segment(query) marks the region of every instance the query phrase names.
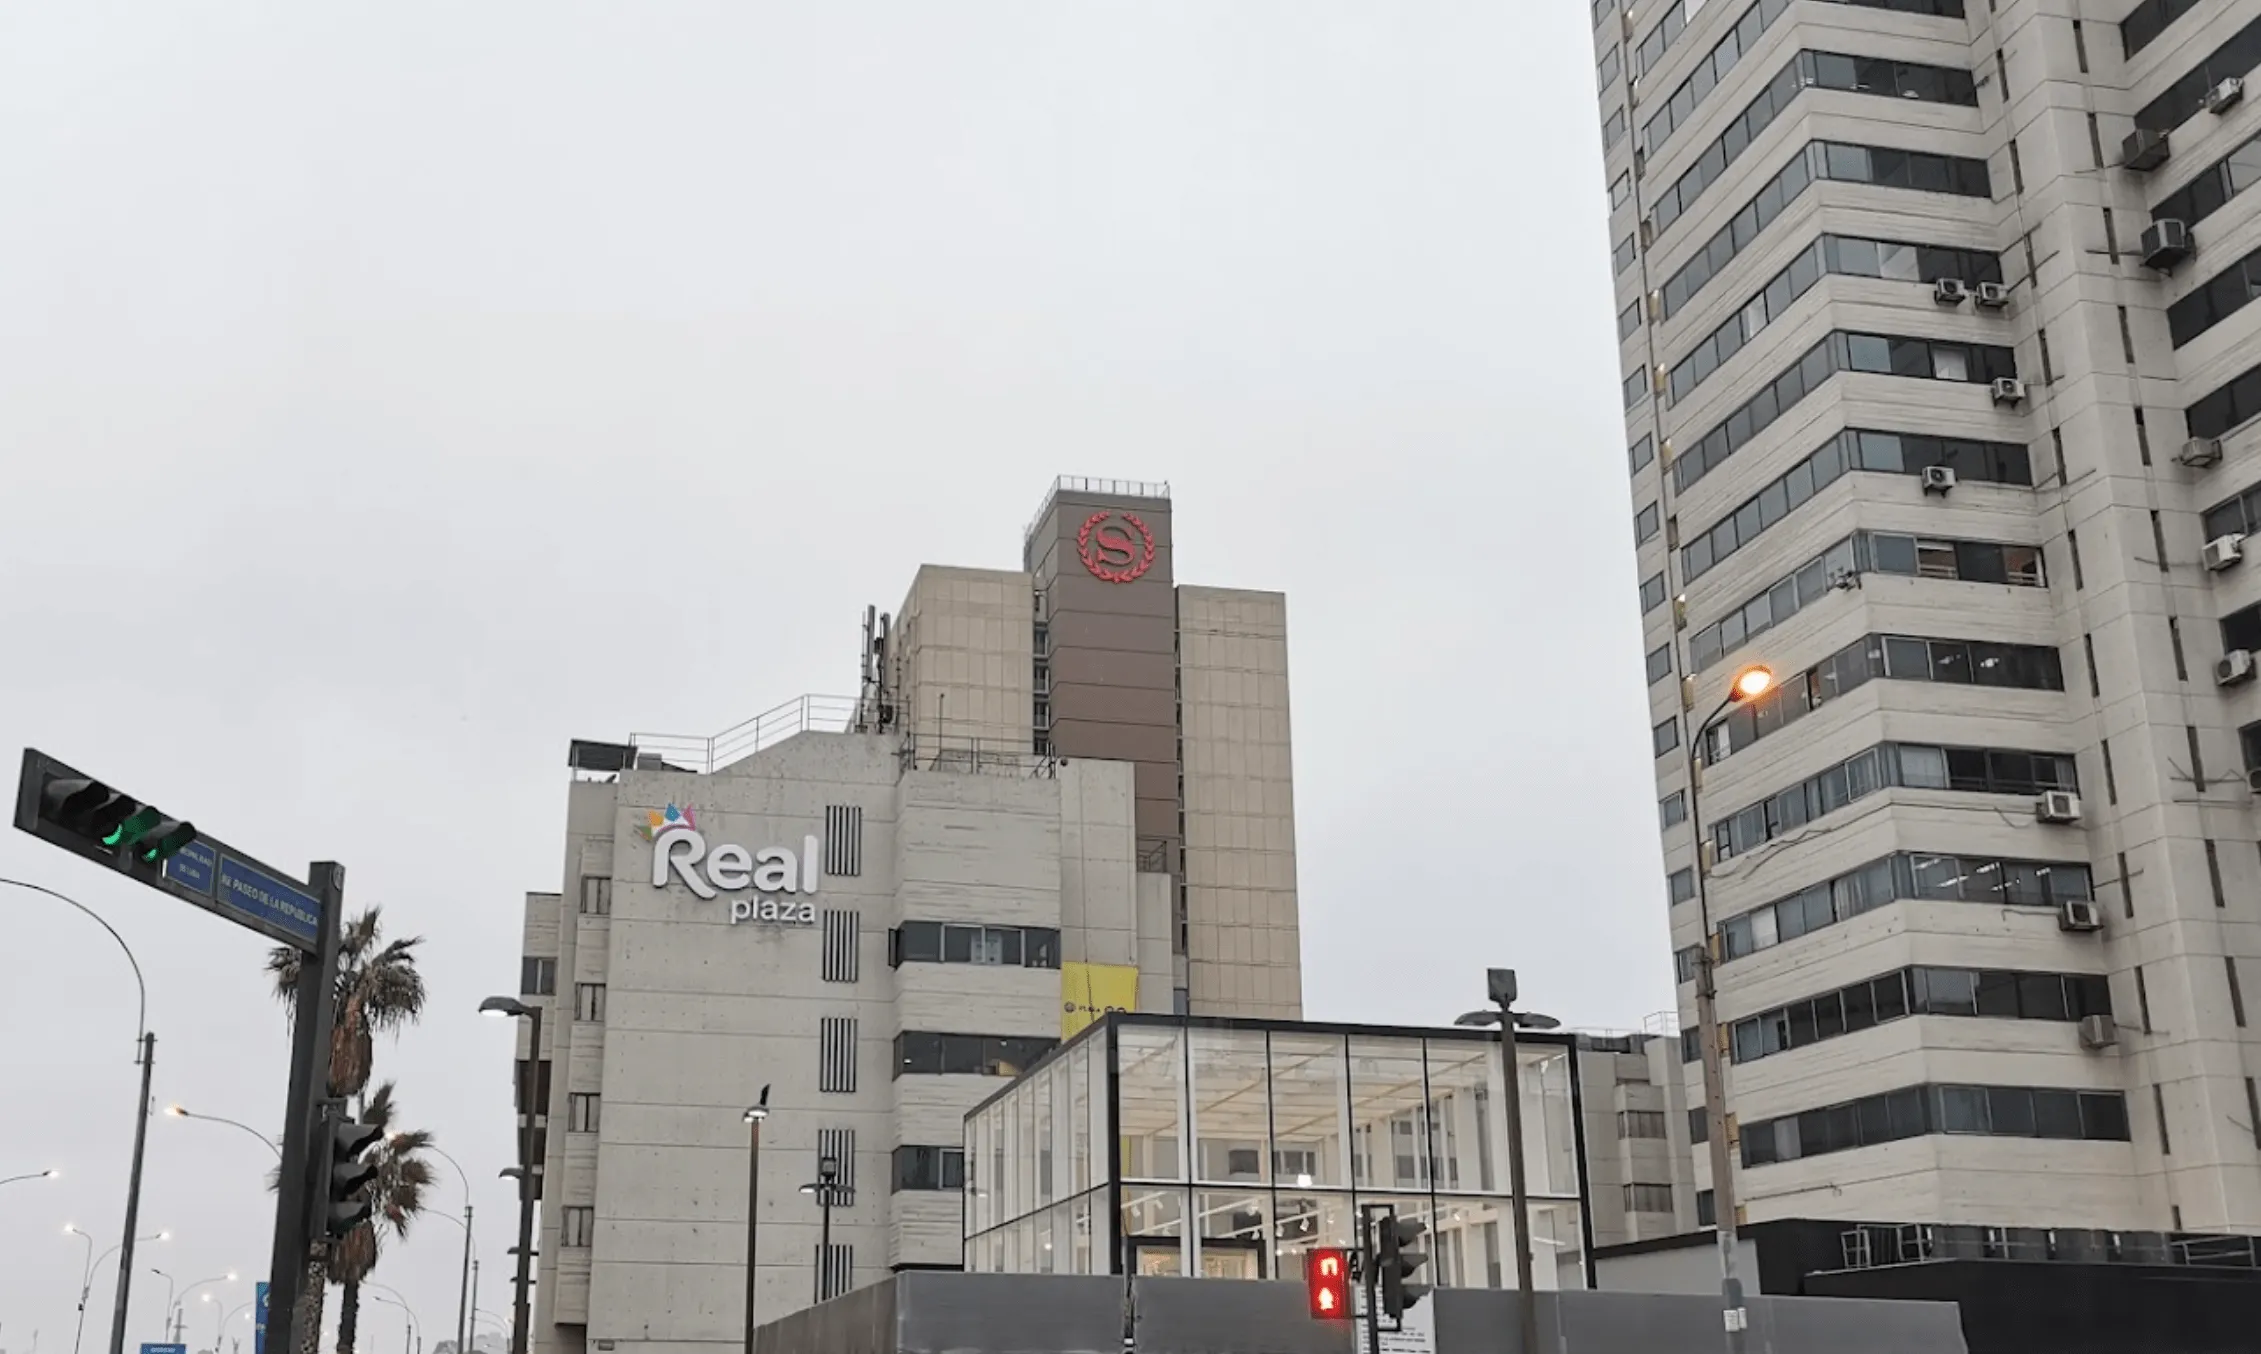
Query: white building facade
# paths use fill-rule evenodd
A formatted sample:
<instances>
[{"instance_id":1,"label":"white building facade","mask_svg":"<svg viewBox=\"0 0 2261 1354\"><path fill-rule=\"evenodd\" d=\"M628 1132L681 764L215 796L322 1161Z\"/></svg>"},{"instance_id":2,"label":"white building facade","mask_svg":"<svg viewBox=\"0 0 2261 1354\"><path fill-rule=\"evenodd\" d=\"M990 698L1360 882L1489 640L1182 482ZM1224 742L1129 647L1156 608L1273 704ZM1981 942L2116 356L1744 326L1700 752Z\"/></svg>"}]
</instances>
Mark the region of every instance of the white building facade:
<instances>
[{"instance_id":1,"label":"white building facade","mask_svg":"<svg viewBox=\"0 0 2261 1354\"><path fill-rule=\"evenodd\" d=\"M2261 826L2250 787L2261 717L2261 570L2246 559L2261 497L2261 305L2261 104L2241 84L2261 75L2261 0L1601 0L1592 7L1659 809L1691 1107L1702 1104L1693 986L1703 945L1714 948L1743 1215L2205 1233L2261 1231L2261 1036L2247 1007L2261 976ZM1759 662L1777 674L1776 689L1701 728L1739 670Z\"/></svg>"},{"instance_id":2,"label":"white building facade","mask_svg":"<svg viewBox=\"0 0 2261 1354\"><path fill-rule=\"evenodd\" d=\"M715 737L573 743L560 892L527 894L521 1000L543 1011L539 1056L521 1030L518 1076L531 1091L541 1187L533 1345L543 1353L693 1351L744 1340L751 1244L755 1319L764 1322L897 1270L960 1266L965 1176L960 1127L968 1110L1106 1010L1260 1017L1300 1014L1282 599L1276 594L1176 587L1169 581L1167 489L1062 481L1031 530L1025 571L924 567L898 617L869 619L860 695L800 700ZM748 1111L766 1092L757 1188ZM835 1172L830 1198L806 1192L828 1161Z\"/></svg>"}]
</instances>

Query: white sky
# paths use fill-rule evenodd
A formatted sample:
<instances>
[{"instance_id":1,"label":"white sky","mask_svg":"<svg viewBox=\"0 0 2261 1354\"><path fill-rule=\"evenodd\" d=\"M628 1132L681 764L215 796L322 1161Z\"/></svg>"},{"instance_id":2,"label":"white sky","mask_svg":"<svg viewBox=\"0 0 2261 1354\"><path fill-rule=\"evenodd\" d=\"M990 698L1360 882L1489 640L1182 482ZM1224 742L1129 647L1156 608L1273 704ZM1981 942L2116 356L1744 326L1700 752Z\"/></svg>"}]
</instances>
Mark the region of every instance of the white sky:
<instances>
[{"instance_id":1,"label":"white sky","mask_svg":"<svg viewBox=\"0 0 2261 1354\"><path fill-rule=\"evenodd\" d=\"M37 744L287 868L318 856L349 864L349 898L424 936L433 1006L422 1027L379 1053L406 1110L472 1170L482 1221L482 1307L508 1313L508 1030L472 1015L481 996L514 988L523 890L557 888L567 739L715 730L800 693L849 691L862 606L893 607L920 561L1014 567L1021 529L1055 473L1172 481L1181 579L1289 592L1307 1007L1313 1017L1438 1023L1482 1000L1484 963L1518 965L1530 1003L1582 1026L1629 1026L1672 1000L1643 697L1587 12L1578 0L837 0L833 3L67 3L0 8L0 757ZM133 1106L131 979L107 937L61 904L0 887L0 1176L60 1165L64 1178L0 1188L0 1351L68 1350L82 1254L65 1221L116 1236ZM255 938L8 830L0 873L67 890L115 922L149 970L158 1098L267 1126L279 1115L286 1041ZM223 1127L155 1120L142 1221L176 1234L142 1259L190 1280L264 1267L271 1214L261 1147ZM439 1338L452 1327L458 1231L434 1219L380 1267ZM164 1282L142 1276L128 1342L156 1337ZM401 1313L367 1305L365 1348L393 1349ZM85 1350L104 1347L110 1271L91 1301ZM193 1303L190 1344L208 1347L217 1309Z\"/></svg>"}]
</instances>

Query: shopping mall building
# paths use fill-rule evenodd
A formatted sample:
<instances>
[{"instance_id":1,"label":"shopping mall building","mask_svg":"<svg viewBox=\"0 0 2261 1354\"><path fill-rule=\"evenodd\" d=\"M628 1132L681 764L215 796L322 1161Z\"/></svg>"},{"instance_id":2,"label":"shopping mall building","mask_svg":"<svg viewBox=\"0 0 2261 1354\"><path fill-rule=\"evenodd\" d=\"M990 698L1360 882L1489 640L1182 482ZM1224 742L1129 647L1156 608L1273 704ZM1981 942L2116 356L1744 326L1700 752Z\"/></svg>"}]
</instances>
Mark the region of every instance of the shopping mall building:
<instances>
[{"instance_id":1,"label":"shopping mall building","mask_svg":"<svg viewBox=\"0 0 2261 1354\"><path fill-rule=\"evenodd\" d=\"M965 1114L1106 1009L1292 1021L1302 1015L1283 596L1177 583L1166 485L1059 480L1026 532L1019 569L922 566L894 613L867 613L856 695L803 699L717 735L573 742L560 891L527 895L521 1000L542 1012L538 1055L521 1029L520 1082L533 1088L542 1189L533 1344L538 1351L668 1351L743 1339L753 1230L755 1316L764 1321L895 1271L961 1265ZM767 1089L752 1229L747 1215L754 1134L744 1116ZM829 1210L811 1193L825 1161L837 1163Z\"/></svg>"}]
</instances>

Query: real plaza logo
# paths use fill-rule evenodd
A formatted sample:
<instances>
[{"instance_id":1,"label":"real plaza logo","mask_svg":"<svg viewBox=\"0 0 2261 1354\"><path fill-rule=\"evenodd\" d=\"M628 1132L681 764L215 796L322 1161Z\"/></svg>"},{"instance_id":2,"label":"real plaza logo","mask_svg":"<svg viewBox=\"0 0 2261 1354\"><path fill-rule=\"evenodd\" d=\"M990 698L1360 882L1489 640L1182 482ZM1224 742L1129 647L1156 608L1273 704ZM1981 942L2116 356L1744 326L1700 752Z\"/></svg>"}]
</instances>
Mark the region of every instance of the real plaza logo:
<instances>
[{"instance_id":1,"label":"real plaza logo","mask_svg":"<svg viewBox=\"0 0 2261 1354\"><path fill-rule=\"evenodd\" d=\"M761 897L730 899L730 923L756 922L780 925L814 925L817 920L814 902L789 895L817 893L819 886L822 847L815 835L805 837L800 853L776 846L755 851L733 844L717 845L710 851L691 807L668 804L664 811L652 810L637 832L653 843L651 885L665 889L671 873L698 897L711 900L723 893L750 889Z\"/></svg>"}]
</instances>

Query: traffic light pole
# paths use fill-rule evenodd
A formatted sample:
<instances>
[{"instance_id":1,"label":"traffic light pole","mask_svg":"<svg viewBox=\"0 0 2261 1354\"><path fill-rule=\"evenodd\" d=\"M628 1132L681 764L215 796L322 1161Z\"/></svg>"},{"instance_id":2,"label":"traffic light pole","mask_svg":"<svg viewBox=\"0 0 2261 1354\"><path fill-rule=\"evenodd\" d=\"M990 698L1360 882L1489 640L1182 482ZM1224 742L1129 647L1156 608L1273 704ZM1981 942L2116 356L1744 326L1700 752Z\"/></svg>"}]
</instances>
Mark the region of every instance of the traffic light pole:
<instances>
[{"instance_id":1,"label":"traffic light pole","mask_svg":"<svg viewBox=\"0 0 2261 1354\"><path fill-rule=\"evenodd\" d=\"M315 1226L318 1203L313 1182L316 1149L327 1150L317 1138L320 1104L327 1094L342 911L343 866L320 861L311 866L308 880L323 908L317 950L301 962L293 1007L293 1045L269 1279L270 1335L280 1312L287 1345L275 1354L302 1354L317 1347L319 1331L313 1328L318 1307L305 1299L314 1245L325 1234Z\"/></svg>"},{"instance_id":2,"label":"traffic light pole","mask_svg":"<svg viewBox=\"0 0 2261 1354\"><path fill-rule=\"evenodd\" d=\"M1381 1318L1379 1253L1375 1243L1376 1239L1375 1217L1381 1206L1361 1205L1359 1222L1359 1278L1361 1283L1366 1327L1366 1354L1381 1354L1380 1331L1379 1323Z\"/></svg>"},{"instance_id":3,"label":"traffic light pole","mask_svg":"<svg viewBox=\"0 0 2261 1354\"><path fill-rule=\"evenodd\" d=\"M113 1318L108 1354L122 1354L130 1296L131 1280L149 1113L155 1037L153 1033L143 1032L140 1051L141 1072L135 1134Z\"/></svg>"}]
</instances>

